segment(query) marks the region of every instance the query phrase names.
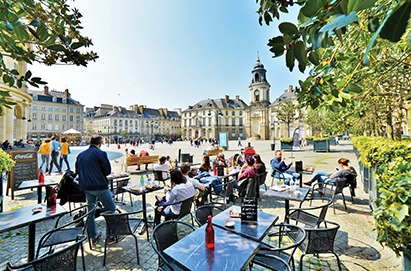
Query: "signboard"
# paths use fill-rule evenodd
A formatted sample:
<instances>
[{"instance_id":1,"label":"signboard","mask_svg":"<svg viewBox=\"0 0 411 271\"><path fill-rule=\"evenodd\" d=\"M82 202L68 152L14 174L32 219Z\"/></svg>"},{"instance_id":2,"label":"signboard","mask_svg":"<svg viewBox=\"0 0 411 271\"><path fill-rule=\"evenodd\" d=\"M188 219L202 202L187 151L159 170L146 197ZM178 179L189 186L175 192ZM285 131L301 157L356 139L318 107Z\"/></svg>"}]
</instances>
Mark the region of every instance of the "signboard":
<instances>
[{"instance_id":1,"label":"signboard","mask_svg":"<svg viewBox=\"0 0 411 271\"><path fill-rule=\"evenodd\" d=\"M303 171L303 162L301 161L295 161L295 170L298 174L299 173Z\"/></svg>"},{"instance_id":2,"label":"signboard","mask_svg":"<svg viewBox=\"0 0 411 271\"><path fill-rule=\"evenodd\" d=\"M219 135L219 146L225 148L223 149L228 149L228 141L227 132L219 132L218 137Z\"/></svg>"},{"instance_id":3,"label":"signboard","mask_svg":"<svg viewBox=\"0 0 411 271\"><path fill-rule=\"evenodd\" d=\"M18 190L18 188L23 181L30 180L36 180L38 177L38 170L37 151L16 151L10 152L10 155L15 162L15 166L10 170L7 186L7 196L9 188L11 189L11 199L14 200L14 191Z\"/></svg>"},{"instance_id":4,"label":"signboard","mask_svg":"<svg viewBox=\"0 0 411 271\"><path fill-rule=\"evenodd\" d=\"M299 150L299 128L297 128L294 130L293 137L293 145L292 149L295 150Z\"/></svg>"},{"instance_id":5,"label":"signboard","mask_svg":"<svg viewBox=\"0 0 411 271\"><path fill-rule=\"evenodd\" d=\"M244 198L242 199L241 208L241 220L242 222L251 221L257 221L257 209L258 199L254 197L250 197L252 198Z\"/></svg>"}]
</instances>

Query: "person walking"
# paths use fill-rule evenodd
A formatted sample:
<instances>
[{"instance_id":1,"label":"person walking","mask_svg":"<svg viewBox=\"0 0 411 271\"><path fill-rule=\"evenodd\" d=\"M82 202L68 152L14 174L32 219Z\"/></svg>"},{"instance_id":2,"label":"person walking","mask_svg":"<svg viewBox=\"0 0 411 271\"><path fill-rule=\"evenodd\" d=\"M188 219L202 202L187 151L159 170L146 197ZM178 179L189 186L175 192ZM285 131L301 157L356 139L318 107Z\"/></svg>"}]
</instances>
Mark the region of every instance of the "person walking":
<instances>
[{"instance_id":1,"label":"person walking","mask_svg":"<svg viewBox=\"0 0 411 271\"><path fill-rule=\"evenodd\" d=\"M109 189L109 182L106 176L111 173L111 165L108 158L107 153L101 150L100 147L103 142L102 136L94 135L91 138L89 148L79 154L76 159L75 165L76 173L78 174L78 178L80 190L85 192L88 208L92 208L96 203L98 199L104 206L106 211L115 212L116 208L111 192ZM93 244L95 244L101 239L101 232L98 231L95 221L95 215L91 214L87 227L89 236Z\"/></svg>"},{"instance_id":2,"label":"person walking","mask_svg":"<svg viewBox=\"0 0 411 271\"><path fill-rule=\"evenodd\" d=\"M242 147L241 137L238 137L238 146L241 147Z\"/></svg>"},{"instance_id":3,"label":"person walking","mask_svg":"<svg viewBox=\"0 0 411 271\"><path fill-rule=\"evenodd\" d=\"M49 170L50 156L51 149L50 151L50 139L45 139L45 140L40 146L38 152L40 153L42 162L39 168L41 170L42 170L44 163L46 166L46 174Z\"/></svg>"},{"instance_id":4,"label":"person walking","mask_svg":"<svg viewBox=\"0 0 411 271\"><path fill-rule=\"evenodd\" d=\"M61 140L61 141L60 160L59 165L62 172L62 166L63 160L64 160L67 167L67 170L70 171L70 166L67 158L70 153L69 145L66 139L67 138L62 137Z\"/></svg>"},{"instance_id":5,"label":"person walking","mask_svg":"<svg viewBox=\"0 0 411 271\"><path fill-rule=\"evenodd\" d=\"M55 136L52 136L51 138L50 147L51 151L51 155L50 170L47 174L48 175L50 175L52 171L53 167L53 163L55 165L58 170L58 174L62 174L61 169L57 161L57 160L59 156L59 152L61 148L61 144L57 141Z\"/></svg>"}]
</instances>

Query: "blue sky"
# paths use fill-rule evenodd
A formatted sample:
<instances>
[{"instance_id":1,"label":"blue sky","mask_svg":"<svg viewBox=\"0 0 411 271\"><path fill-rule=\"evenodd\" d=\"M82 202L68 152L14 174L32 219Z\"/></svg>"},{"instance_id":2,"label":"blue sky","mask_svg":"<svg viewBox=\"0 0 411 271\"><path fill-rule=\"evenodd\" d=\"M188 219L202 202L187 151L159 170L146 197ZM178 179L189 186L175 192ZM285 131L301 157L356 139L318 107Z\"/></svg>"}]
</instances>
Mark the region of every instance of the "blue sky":
<instances>
[{"instance_id":1,"label":"blue sky","mask_svg":"<svg viewBox=\"0 0 411 271\"><path fill-rule=\"evenodd\" d=\"M151 108L186 109L190 105L204 99L238 95L249 104L249 85L251 81L251 71L256 61L257 51L267 71L267 78L271 86L270 98L271 102L291 85L298 85L298 80L305 77L297 69L291 73L285 66L284 57L273 59L266 44L269 38L278 35L277 21L268 27L259 25L256 11L258 7L254 0L210 0L206 1L190 0L116 0L78 0L73 3L83 15L84 34L92 38L94 45L92 50L97 52L100 57L95 63L90 63L87 68L74 66L58 66L48 67L37 65L29 67L35 75L41 77L48 82L49 88L61 91L68 88L73 98L88 107L96 106L105 103L127 107L132 104L146 105Z\"/></svg>"}]
</instances>

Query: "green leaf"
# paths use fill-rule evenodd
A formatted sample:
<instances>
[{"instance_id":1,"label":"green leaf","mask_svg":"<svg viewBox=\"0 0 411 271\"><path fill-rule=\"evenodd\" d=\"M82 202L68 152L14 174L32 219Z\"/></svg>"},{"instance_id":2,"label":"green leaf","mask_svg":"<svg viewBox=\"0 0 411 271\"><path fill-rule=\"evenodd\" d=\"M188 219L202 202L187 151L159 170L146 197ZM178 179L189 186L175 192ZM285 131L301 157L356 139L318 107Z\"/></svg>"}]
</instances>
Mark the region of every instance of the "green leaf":
<instances>
[{"instance_id":1,"label":"green leaf","mask_svg":"<svg viewBox=\"0 0 411 271\"><path fill-rule=\"evenodd\" d=\"M394 42L398 42L405 31L407 27L407 23L410 17L411 9L411 1L402 1L394 10L392 14L390 15L388 19L383 25L383 27L380 33L380 37Z\"/></svg>"},{"instance_id":2,"label":"green leaf","mask_svg":"<svg viewBox=\"0 0 411 271\"><path fill-rule=\"evenodd\" d=\"M55 51L65 51L66 49L63 45L57 44L49 46L48 47L49 49Z\"/></svg>"},{"instance_id":3,"label":"green leaf","mask_svg":"<svg viewBox=\"0 0 411 271\"><path fill-rule=\"evenodd\" d=\"M73 43L71 46L71 49L75 50L85 45L84 44L83 42L75 42L77 43Z\"/></svg>"},{"instance_id":4,"label":"green leaf","mask_svg":"<svg viewBox=\"0 0 411 271\"><path fill-rule=\"evenodd\" d=\"M368 30L372 33L376 32L379 26L380 26L379 19L377 18L371 18L369 19Z\"/></svg>"},{"instance_id":5,"label":"green leaf","mask_svg":"<svg viewBox=\"0 0 411 271\"><path fill-rule=\"evenodd\" d=\"M25 75L25 80L27 80L31 78L32 74L33 73L29 70L28 70Z\"/></svg>"},{"instance_id":6,"label":"green leaf","mask_svg":"<svg viewBox=\"0 0 411 271\"><path fill-rule=\"evenodd\" d=\"M292 23L288 22L284 22L279 25L279 28L280 32L284 34L295 35L299 33L297 26L296 26Z\"/></svg>"},{"instance_id":7,"label":"green leaf","mask_svg":"<svg viewBox=\"0 0 411 271\"><path fill-rule=\"evenodd\" d=\"M5 23L6 23L6 28L9 30L14 30L14 28L7 19Z\"/></svg>"},{"instance_id":8,"label":"green leaf","mask_svg":"<svg viewBox=\"0 0 411 271\"><path fill-rule=\"evenodd\" d=\"M358 11L366 9L373 7L377 0L349 0L348 3L347 10L347 14L348 14L354 11Z\"/></svg>"},{"instance_id":9,"label":"green leaf","mask_svg":"<svg viewBox=\"0 0 411 271\"><path fill-rule=\"evenodd\" d=\"M342 15L337 16L331 21L327 24L320 28L320 31L323 32L328 32L329 35L332 35L335 29L340 29L354 22L358 21L358 19L356 13L357 12L352 12L348 15L340 14Z\"/></svg>"},{"instance_id":10,"label":"green leaf","mask_svg":"<svg viewBox=\"0 0 411 271\"><path fill-rule=\"evenodd\" d=\"M294 54L296 58L299 62L301 64L305 67L308 62L307 53L305 45L302 41L299 41L295 44L294 49Z\"/></svg>"},{"instance_id":11,"label":"green leaf","mask_svg":"<svg viewBox=\"0 0 411 271\"><path fill-rule=\"evenodd\" d=\"M313 50L317 50L322 47L321 46L323 40L325 36L325 33L317 30L314 34L312 38L313 40L312 39Z\"/></svg>"},{"instance_id":12,"label":"green leaf","mask_svg":"<svg viewBox=\"0 0 411 271\"><path fill-rule=\"evenodd\" d=\"M35 27L39 27L41 24L40 20L37 18L33 20L30 22L30 25Z\"/></svg>"},{"instance_id":13,"label":"green leaf","mask_svg":"<svg viewBox=\"0 0 411 271\"><path fill-rule=\"evenodd\" d=\"M319 10L322 10L326 2L329 2L326 0L307 0L307 1L300 11L303 15L310 18L315 16Z\"/></svg>"},{"instance_id":14,"label":"green leaf","mask_svg":"<svg viewBox=\"0 0 411 271\"><path fill-rule=\"evenodd\" d=\"M286 53L286 66L290 69L288 70L292 71L294 67L295 56L294 58L294 47L292 47L288 49Z\"/></svg>"},{"instance_id":15,"label":"green leaf","mask_svg":"<svg viewBox=\"0 0 411 271\"><path fill-rule=\"evenodd\" d=\"M348 88L349 88L349 92L360 93L362 93L362 88L354 84L350 84Z\"/></svg>"},{"instance_id":16,"label":"green leaf","mask_svg":"<svg viewBox=\"0 0 411 271\"><path fill-rule=\"evenodd\" d=\"M49 34L47 30L44 25L40 25L42 26L38 27L36 32L39 37L40 42L41 41L44 41L48 39L49 38Z\"/></svg>"},{"instance_id":17,"label":"green leaf","mask_svg":"<svg viewBox=\"0 0 411 271\"><path fill-rule=\"evenodd\" d=\"M311 51L308 56L308 60L313 64L316 65L316 66L320 64L319 57L318 53L314 51Z\"/></svg>"},{"instance_id":18,"label":"green leaf","mask_svg":"<svg viewBox=\"0 0 411 271\"><path fill-rule=\"evenodd\" d=\"M345 79L341 79L337 81L336 84L337 87L342 87L346 84L346 80Z\"/></svg>"}]
</instances>

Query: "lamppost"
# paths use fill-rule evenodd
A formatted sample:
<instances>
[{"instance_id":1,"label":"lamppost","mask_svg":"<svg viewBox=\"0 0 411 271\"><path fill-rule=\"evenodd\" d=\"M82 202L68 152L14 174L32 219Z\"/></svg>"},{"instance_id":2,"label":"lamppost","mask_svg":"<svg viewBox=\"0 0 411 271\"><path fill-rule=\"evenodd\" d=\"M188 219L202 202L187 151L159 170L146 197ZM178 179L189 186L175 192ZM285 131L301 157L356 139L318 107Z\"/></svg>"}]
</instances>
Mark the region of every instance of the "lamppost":
<instances>
[{"instance_id":1,"label":"lamppost","mask_svg":"<svg viewBox=\"0 0 411 271\"><path fill-rule=\"evenodd\" d=\"M272 151L276 150L275 149L276 132L276 124L279 124L279 122L274 120L274 118L273 118L271 123L273 126L273 144L272 142L271 147Z\"/></svg>"},{"instance_id":2,"label":"lamppost","mask_svg":"<svg viewBox=\"0 0 411 271\"><path fill-rule=\"evenodd\" d=\"M103 128L106 129L107 129L108 132L107 135L108 138L107 145L109 148L110 140L110 129L113 127L108 126Z\"/></svg>"},{"instance_id":3,"label":"lamppost","mask_svg":"<svg viewBox=\"0 0 411 271\"><path fill-rule=\"evenodd\" d=\"M223 115L222 111L218 109L218 110L215 111L216 125L216 132L215 137L217 142L216 142L218 145L218 141L219 127L219 116L223 116ZM212 113L210 110L208 113L208 116L211 116L212 114Z\"/></svg>"}]
</instances>

